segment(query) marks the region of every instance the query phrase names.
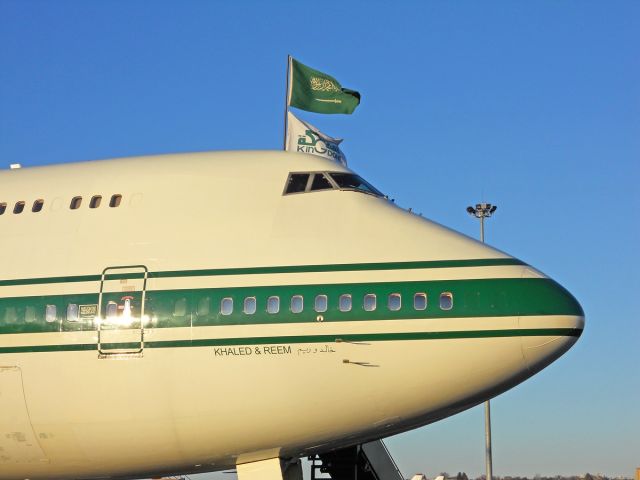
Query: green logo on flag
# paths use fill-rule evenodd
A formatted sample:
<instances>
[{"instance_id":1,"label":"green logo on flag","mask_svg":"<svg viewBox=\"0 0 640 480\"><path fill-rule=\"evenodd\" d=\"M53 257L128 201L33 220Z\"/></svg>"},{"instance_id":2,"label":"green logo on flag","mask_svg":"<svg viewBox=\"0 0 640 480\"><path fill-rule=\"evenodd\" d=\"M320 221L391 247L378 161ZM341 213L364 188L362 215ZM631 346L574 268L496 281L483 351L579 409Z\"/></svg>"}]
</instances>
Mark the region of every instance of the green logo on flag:
<instances>
[{"instance_id":1,"label":"green logo on flag","mask_svg":"<svg viewBox=\"0 0 640 480\"><path fill-rule=\"evenodd\" d=\"M343 88L335 78L306 66L291 58L291 81L289 101L289 105L303 110L327 114L351 114L360 103L360 94L355 91Z\"/></svg>"}]
</instances>

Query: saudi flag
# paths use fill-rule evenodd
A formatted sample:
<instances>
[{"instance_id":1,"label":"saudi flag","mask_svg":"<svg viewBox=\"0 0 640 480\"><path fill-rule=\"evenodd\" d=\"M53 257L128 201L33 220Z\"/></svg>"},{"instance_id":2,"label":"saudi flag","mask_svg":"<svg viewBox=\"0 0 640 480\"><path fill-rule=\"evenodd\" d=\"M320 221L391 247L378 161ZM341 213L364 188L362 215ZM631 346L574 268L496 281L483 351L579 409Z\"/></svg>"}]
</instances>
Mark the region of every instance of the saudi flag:
<instances>
[{"instance_id":1,"label":"saudi flag","mask_svg":"<svg viewBox=\"0 0 640 480\"><path fill-rule=\"evenodd\" d=\"M308 153L324 157L340 163L346 166L346 158L339 146L343 139L337 139L324 134L315 127L310 124L299 119L290 112L287 112L288 122L288 126L286 144L286 150L295 152Z\"/></svg>"},{"instance_id":2,"label":"saudi flag","mask_svg":"<svg viewBox=\"0 0 640 480\"><path fill-rule=\"evenodd\" d=\"M289 56L289 82L288 105L307 111L326 114L351 114L360 103L360 94L355 91L343 88L335 78L304 65Z\"/></svg>"}]
</instances>

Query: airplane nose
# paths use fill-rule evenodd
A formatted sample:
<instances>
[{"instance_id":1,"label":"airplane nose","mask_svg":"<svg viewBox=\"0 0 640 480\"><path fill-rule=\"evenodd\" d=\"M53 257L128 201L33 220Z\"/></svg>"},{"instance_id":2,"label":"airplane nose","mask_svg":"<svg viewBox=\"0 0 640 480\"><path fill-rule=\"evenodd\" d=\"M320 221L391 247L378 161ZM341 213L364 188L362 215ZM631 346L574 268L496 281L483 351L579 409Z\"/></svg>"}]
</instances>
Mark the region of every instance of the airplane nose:
<instances>
[{"instance_id":1,"label":"airplane nose","mask_svg":"<svg viewBox=\"0 0 640 480\"><path fill-rule=\"evenodd\" d=\"M527 367L532 375L541 370L561 356L574 345L582 333L585 325L585 317L583 309L573 295L558 283L551 279L544 277L544 288L538 289L534 301L537 305L531 310L529 315L520 315L519 320L519 327L521 331L521 343L523 356ZM529 271L525 276L538 277L543 275Z\"/></svg>"}]
</instances>

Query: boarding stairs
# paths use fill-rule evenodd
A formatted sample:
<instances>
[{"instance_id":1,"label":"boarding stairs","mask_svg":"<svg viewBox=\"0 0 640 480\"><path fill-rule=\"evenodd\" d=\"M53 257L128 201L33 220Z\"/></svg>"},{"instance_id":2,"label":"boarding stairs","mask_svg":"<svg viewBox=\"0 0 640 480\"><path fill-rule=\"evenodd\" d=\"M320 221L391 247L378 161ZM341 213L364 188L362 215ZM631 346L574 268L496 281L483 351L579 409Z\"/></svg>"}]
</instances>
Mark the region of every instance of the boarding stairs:
<instances>
[{"instance_id":1,"label":"boarding stairs","mask_svg":"<svg viewBox=\"0 0 640 480\"><path fill-rule=\"evenodd\" d=\"M311 480L405 480L382 440L382 439L310 457L312 463L311 470Z\"/></svg>"}]
</instances>

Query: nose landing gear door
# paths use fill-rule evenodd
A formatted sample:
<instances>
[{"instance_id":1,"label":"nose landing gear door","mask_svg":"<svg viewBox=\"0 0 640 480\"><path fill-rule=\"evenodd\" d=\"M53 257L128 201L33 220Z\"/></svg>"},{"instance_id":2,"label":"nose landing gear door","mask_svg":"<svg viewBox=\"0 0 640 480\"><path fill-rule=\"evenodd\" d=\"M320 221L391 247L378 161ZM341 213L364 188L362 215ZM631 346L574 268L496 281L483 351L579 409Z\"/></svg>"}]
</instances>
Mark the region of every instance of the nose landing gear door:
<instances>
[{"instance_id":1,"label":"nose landing gear door","mask_svg":"<svg viewBox=\"0 0 640 480\"><path fill-rule=\"evenodd\" d=\"M142 356L144 345L144 327L146 323L145 306L145 299L148 270L145 266L119 266L107 268L102 272L98 306L99 314L96 320L97 324L97 332L98 352L100 359L115 355L125 355Z\"/></svg>"}]
</instances>

